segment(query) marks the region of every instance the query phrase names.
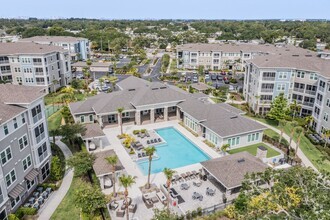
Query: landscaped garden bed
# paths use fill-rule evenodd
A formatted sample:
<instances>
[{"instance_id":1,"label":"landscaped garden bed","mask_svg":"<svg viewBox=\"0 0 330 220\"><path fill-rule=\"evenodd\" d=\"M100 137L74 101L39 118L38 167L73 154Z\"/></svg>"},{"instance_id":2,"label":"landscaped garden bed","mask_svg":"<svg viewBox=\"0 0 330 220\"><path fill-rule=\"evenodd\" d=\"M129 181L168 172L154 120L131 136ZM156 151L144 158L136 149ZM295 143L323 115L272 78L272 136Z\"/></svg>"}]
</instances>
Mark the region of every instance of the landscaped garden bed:
<instances>
[{"instance_id":1,"label":"landscaped garden bed","mask_svg":"<svg viewBox=\"0 0 330 220\"><path fill-rule=\"evenodd\" d=\"M229 154L233 154L241 152L246 151L255 156L256 156L257 150L258 147L261 146L265 147L267 150L267 158L275 157L276 156L280 155L280 152L277 151L267 145L263 143L260 143L256 144L244 147L233 149L228 151Z\"/></svg>"}]
</instances>

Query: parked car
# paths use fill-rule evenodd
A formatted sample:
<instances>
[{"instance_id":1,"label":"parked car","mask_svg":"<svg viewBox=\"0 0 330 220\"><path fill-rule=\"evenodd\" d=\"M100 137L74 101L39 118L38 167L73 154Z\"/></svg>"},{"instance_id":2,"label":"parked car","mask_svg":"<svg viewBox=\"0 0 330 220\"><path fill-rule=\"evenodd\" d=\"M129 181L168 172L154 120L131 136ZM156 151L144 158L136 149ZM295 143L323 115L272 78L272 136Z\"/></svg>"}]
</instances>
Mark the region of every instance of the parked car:
<instances>
[{"instance_id":1,"label":"parked car","mask_svg":"<svg viewBox=\"0 0 330 220\"><path fill-rule=\"evenodd\" d=\"M216 80L217 78L218 77L214 74L211 75L211 80Z\"/></svg>"},{"instance_id":2,"label":"parked car","mask_svg":"<svg viewBox=\"0 0 330 220\"><path fill-rule=\"evenodd\" d=\"M232 71L230 71L229 70L228 75L232 75Z\"/></svg>"},{"instance_id":3,"label":"parked car","mask_svg":"<svg viewBox=\"0 0 330 220\"><path fill-rule=\"evenodd\" d=\"M217 79L220 80L222 80L223 77L221 75L217 75Z\"/></svg>"},{"instance_id":4,"label":"parked car","mask_svg":"<svg viewBox=\"0 0 330 220\"><path fill-rule=\"evenodd\" d=\"M191 76L187 76L186 78L186 82L192 81L191 80Z\"/></svg>"},{"instance_id":5,"label":"parked car","mask_svg":"<svg viewBox=\"0 0 330 220\"><path fill-rule=\"evenodd\" d=\"M211 79L210 78L209 74L206 74L205 76L205 80Z\"/></svg>"},{"instance_id":6,"label":"parked car","mask_svg":"<svg viewBox=\"0 0 330 220\"><path fill-rule=\"evenodd\" d=\"M198 82L198 77L196 76L193 77L193 82L196 83Z\"/></svg>"},{"instance_id":7,"label":"parked car","mask_svg":"<svg viewBox=\"0 0 330 220\"><path fill-rule=\"evenodd\" d=\"M209 74L209 71L207 70L205 70L204 74L207 75Z\"/></svg>"},{"instance_id":8,"label":"parked car","mask_svg":"<svg viewBox=\"0 0 330 220\"><path fill-rule=\"evenodd\" d=\"M224 82L225 84L229 84L231 82L227 79L225 79Z\"/></svg>"},{"instance_id":9,"label":"parked car","mask_svg":"<svg viewBox=\"0 0 330 220\"><path fill-rule=\"evenodd\" d=\"M221 75L226 75L226 72L223 71L222 73L221 71Z\"/></svg>"}]
</instances>

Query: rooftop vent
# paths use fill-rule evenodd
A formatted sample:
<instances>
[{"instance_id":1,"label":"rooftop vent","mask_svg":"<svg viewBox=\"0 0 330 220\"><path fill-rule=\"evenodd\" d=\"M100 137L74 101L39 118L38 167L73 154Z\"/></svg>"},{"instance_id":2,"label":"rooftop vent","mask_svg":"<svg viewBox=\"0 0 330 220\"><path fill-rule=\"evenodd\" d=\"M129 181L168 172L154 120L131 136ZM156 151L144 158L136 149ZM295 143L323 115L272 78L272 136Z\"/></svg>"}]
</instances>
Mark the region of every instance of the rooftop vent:
<instances>
[{"instance_id":1,"label":"rooftop vent","mask_svg":"<svg viewBox=\"0 0 330 220\"><path fill-rule=\"evenodd\" d=\"M294 54L291 56L295 57L299 57L299 55L298 54Z\"/></svg>"},{"instance_id":2,"label":"rooftop vent","mask_svg":"<svg viewBox=\"0 0 330 220\"><path fill-rule=\"evenodd\" d=\"M159 88L161 89L166 89L167 87L166 86L162 86L162 87Z\"/></svg>"},{"instance_id":3,"label":"rooftop vent","mask_svg":"<svg viewBox=\"0 0 330 220\"><path fill-rule=\"evenodd\" d=\"M152 90L158 90L160 88L152 88Z\"/></svg>"},{"instance_id":4,"label":"rooftop vent","mask_svg":"<svg viewBox=\"0 0 330 220\"><path fill-rule=\"evenodd\" d=\"M308 57L312 57L312 55L310 54L308 54L304 56Z\"/></svg>"},{"instance_id":5,"label":"rooftop vent","mask_svg":"<svg viewBox=\"0 0 330 220\"><path fill-rule=\"evenodd\" d=\"M242 163L246 161L244 160L246 159L242 158L236 161L239 163Z\"/></svg>"},{"instance_id":6,"label":"rooftop vent","mask_svg":"<svg viewBox=\"0 0 330 220\"><path fill-rule=\"evenodd\" d=\"M230 117L230 119L234 119L239 117L237 115L235 116Z\"/></svg>"},{"instance_id":7,"label":"rooftop vent","mask_svg":"<svg viewBox=\"0 0 330 220\"><path fill-rule=\"evenodd\" d=\"M128 91L135 91L135 89L128 89Z\"/></svg>"}]
</instances>

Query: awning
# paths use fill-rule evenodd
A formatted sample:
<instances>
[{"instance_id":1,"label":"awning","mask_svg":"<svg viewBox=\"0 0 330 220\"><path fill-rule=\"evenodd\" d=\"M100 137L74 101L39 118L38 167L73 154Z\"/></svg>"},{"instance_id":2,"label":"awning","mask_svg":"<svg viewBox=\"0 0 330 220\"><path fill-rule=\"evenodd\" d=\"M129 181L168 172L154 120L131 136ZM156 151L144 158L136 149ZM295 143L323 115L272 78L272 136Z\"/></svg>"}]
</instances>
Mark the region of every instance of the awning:
<instances>
[{"instance_id":1,"label":"awning","mask_svg":"<svg viewBox=\"0 0 330 220\"><path fill-rule=\"evenodd\" d=\"M31 182L32 181L39 175L38 171L36 169L32 169L25 177L25 179Z\"/></svg>"},{"instance_id":2,"label":"awning","mask_svg":"<svg viewBox=\"0 0 330 220\"><path fill-rule=\"evenodd\" d=\"M15 199L25 190L24 187L19 184L17 185L9 192L9 196L14 199Z\"/></svg>"}]
</instances>

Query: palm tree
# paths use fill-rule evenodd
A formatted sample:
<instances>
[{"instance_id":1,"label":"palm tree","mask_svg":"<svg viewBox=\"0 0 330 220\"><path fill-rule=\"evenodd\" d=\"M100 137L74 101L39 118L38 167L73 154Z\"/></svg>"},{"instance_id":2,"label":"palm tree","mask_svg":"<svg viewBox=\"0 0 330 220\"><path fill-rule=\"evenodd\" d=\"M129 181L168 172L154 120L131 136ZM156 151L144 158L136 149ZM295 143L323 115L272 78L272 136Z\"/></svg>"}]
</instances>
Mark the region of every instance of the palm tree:
<instances>
[{"instance_id":1,"label":"palm tree","mask_svg":"<svg viewBox=\"0 0 330 220\"><path fill-rule=\"evenodd\" d=\"M120 184L125 188L124 194L125 198L125 204L126 214L127 220L129 220L128 202L127 198L128 200L128 188L132 186L132 185L136 183L135 180L136 177L134 177L130 175L123 175L119 177Z\"/></svg>"},{"instance_id":2,"label":"palm tree","mask_svg":"<svg viewBox=\"0 0 330 220\"><path fill-rule=\"evenodd\" d=\"M292 121L290 124L291 127L290 132L290 138L289 145L287 151L287 158L289 158L290 150L292 142L295 132L296 128L298 125L299 124L295 121Z\"/></svg>"},{"instance_id":3,"label":"palm tree","mask_svg":"<svg viewBox=\"0 0 330 220\"><path fill-rule=\"evenodd\" d=\"M123 134L123 130L122 125L123 124L122 121L122 114L124 110L124 109L125 108L121 107L117 109L119 120L120 118L120 122L121 136Z\"/></svg>"},{"instance_id":4,"label":"palm tree","mask_svg":"<svg viewBox=\"0 0 330 220\"><path fill-rule=\"evenodd\" d=\"M154 146L150 146L144 149L146 153L146 154L149 158L149 162L148 175L148 181L146 187L148 190L150 187L150 177L151 169L152 157L156 151L156 148Z\"/></svg>"},{"instance_id":5,"label":"palm tree","mask_svg":"<svg viewBox=\"0 0 330 220\"><path fill-rule=\"evenodd\" d=\"M306 116L304 119L306 128L309 132L310 126L310 125L314 120L313 116L309 115L311 116Z\"/></svg>"},{"instance_id":6,"label":"palm tree","mask_svg":"<svg viewBox=\"0 0 330 220\"><path fill-rule=\"evenodd\" d=\"M295 158L297 155L297 153L300 143L302 135L303 137L304 129L300 126L295 128L295 132L297 135L297 140L295 152Z\"/></svg>"},{"instance_id":7,"label":"palm tree","mask_svg":"<svg viewBox=\"0 0 330 220\"><path fill-rule=\"evenodd\" d=\"M327 145L327 143L330 136L330 129L324 129L322 133L323 139L324 137L325 144L324 145L324 149Z\"/></svg>"},{"instance_id":8,"label":"palm tree","mask_svg":"<svg viewBox=\"0 0 330 220\"><path fill-rule=\"evenodd\" d=\"M256 112L255 110L256 114L258 112L259 115L259 100L261 96L260 95L256 95L255 97L256 101Z\"/></svg>"},{"instance_id":9,"label":"palm tree","mask_svg":"<svg viewBox=\"0 0 330 220\"><path fill-rule=\"evenodd\" d=\"M283 137L284 129L287 123L287 121L283 119L282 118L279 122L280 131L280 135L279 144L281 143Z\"/></svg>"},{"instance_id":10,"label":"palm tree","mask_svg":"<svg viewBox=\"0 0 330 220\"><path fill-rule=\"evenodd\" d=\"M118 162L118 157L115 155L111 156L110 156L104 159L108 160L107 161L112 167L112 174L113 190L113 196L116 197L116 192L115 187L116 177L115 179L116 175L115 174L116 170L116 166Z\"/></svg>"},{"instance_id":11,"label":"palm tree","mask_svg":"<svg viewBox=\"0 0 330 220\"><path fill-rule=\"evenodd\" d=\"M222 145L221 149L225 155L226 151L227 152L230 147L230 144L227 143L227 144Z\"/></svg>"},{"instance_id":12,"label":"palm tree","mask_svg":"<svg viewBox=\"0 0 330 220\"><path fill-rule=\"evenodd\" d=\"M176 171L173 170L169 168L164 168L163 172L166 177L167 181L166 183L167 189L167 194L168 192L167 199L168 197L167 205L167 209L169 209L170 197L170 191L171 181L173 177L173 176Z\"/></svg>"},{"instance_id":13,"label":"palm tree","mask_svg":"<svg viewBox=\"0 0 330 220\"><path fill-rule=\"evenodd\" d=\"M293 112L292 117L293 120L296 115L296 112L299 112L301 108L301 105L298 104L296 100L294 100L293 103L291 103L290 107Z\"/></svg>"}]
</instances>

